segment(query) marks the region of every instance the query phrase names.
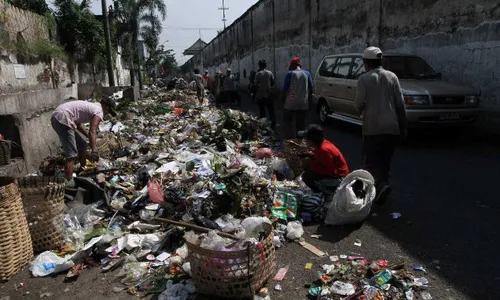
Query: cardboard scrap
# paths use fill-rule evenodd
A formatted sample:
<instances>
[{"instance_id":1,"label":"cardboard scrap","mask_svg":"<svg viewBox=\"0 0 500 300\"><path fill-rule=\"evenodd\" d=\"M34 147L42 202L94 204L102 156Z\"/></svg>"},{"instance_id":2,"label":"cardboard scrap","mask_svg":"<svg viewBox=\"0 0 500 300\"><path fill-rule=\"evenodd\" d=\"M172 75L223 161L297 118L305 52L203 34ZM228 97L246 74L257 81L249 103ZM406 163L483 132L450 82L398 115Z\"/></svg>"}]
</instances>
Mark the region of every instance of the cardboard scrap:
<instances>
[{"instance_id":1,"label":"cardboard scrap","mask_svg":"<svg viewBox=\"0 0 500 300\"><path fill-rule=\"evenodd\" d=\"M320 257L322 257L326 255L327 254L313 245L307 242L303 241L302 240L299 244L311 252Z\"/></svg>"}]
</instances>

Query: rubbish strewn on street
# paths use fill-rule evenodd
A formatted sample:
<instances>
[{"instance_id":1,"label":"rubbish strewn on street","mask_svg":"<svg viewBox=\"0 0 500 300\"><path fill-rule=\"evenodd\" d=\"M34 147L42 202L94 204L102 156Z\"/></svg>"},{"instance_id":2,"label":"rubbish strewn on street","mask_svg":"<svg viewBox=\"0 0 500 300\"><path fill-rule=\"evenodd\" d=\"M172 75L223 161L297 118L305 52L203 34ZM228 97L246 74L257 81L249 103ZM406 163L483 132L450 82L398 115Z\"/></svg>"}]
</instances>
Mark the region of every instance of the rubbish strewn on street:
<instances>
[{"instance_id":1,"label":"rubbish strewn on street","mask_svg":"<svg viewBox=\"0 0 500 300\"><path fill-rule=\"evenodd\" d=\"M285 282L289 265L278 269L275 252L290 242L298 242L306 253L328 258L328 253L305 240L303 226L305 205L319 204L314 211L325 210L323 217L307 221L347 224L359 222L368 217L374 196L373 179L366 171L356 170L346 178L330 201L315 201L326 196L312 192L293 171L292 161L282 156L284 144L275 135L268 122L236 110L214 108L210 95L201 106L196 94L188 89L185 82L178 80L172 90L149 88L143 101L122 104L118 94L119 116L99 125L99 159L95 164L89 161L67 185L64 197L67 206L59 220L60 239L55 248L37 254L30 267L33 277L41 277L56 274L66 274L61 280L74 281L89 268L100 268L103 273L111 273L119 284L109 288L115 293L126 292L140 297L154 293L161 299L191 299L197 294L231 298L244 296L270 299L268 293L261 290L268 281ZM369 264L365 257L330 256L331 265L323 265L323 272L318 272L318 281L305 294L321 299L394 299L422 291L429 283L424 277L414 277L404 269L404 264L391 266L383 259ZM46 158L35 176L62 176L62 159L58 156ZM313 270L319 264L307 263L304 271ZM275 283L274 292L281 292L282 286ZM355 189L356 182L361 183L362 193ZM354 244L361 248L361 240L356 240ZM306 145L296 144L306 152Z\"/></svg>"}]
</instances>

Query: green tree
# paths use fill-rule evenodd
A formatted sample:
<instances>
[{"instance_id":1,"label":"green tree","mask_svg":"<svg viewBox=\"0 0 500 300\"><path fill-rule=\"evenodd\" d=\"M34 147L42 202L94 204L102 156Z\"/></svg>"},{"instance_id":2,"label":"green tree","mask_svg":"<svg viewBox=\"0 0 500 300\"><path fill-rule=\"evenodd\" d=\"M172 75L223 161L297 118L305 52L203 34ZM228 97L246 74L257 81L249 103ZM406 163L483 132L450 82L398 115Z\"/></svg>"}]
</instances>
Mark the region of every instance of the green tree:
<instances>
[{"instance_id":1,"label":"green tree","mask_svg":"<svg viewBox=\"0 0 500 300\"><path fill-rule=\"evenodd\" d=\"M124 56L129 62L131 73L131 84L135 85L135 69L137 69L139 85L142 89L141 60L139 56L138 41L141 30L142 27L154 24L152 29L158 29L162 26L159 19L153 12L158 11L163 21L166 17L166 6L163 0L120 0L120 8L116 15L119 21L117 32L123 51ZM148 41L149 46L154 44L154 40ZM156 27L158 23L160 26Z\"/></svg>"},{"instance_id":2,"label":"green tree","mask_svg":"<svg viewBox=\"0 0 500 300\"><path fill-rule=\"evenodd\" d=\"M8 0L7 3L11 4L11 5L21 9L30 11L41 15L45 15L51 12L50 8L45 0Z\"/></svg>"},{"instance_id":3,"label":"green tree","mask_svg":"<svg viewBox=\"0 0 500 300\"><path fill-rule=\"evenodd\" d=\"M174 51L173 49L169 49L163 52L165 53L162 56L161 66L162 66L166 73L166 75L174 75L178 73L179 71L179 67L175 58Z\"/></svg>"},{"instance_id":4,"label":"green tree","mask_svg":"<svg viewBox=\"0 0 500 300\"><path fill-rule=\"evenodd\" d=\"M54 0L56 20L58 24L61 40L72 62L75 62L84 66L90 66L94 75L98 71L105 69L105 60L101 59L105 56L105 48L104 31L102 22L90 11L89 2L85 0L79 3L73 0Z\"/></svg>"}]
</instances>

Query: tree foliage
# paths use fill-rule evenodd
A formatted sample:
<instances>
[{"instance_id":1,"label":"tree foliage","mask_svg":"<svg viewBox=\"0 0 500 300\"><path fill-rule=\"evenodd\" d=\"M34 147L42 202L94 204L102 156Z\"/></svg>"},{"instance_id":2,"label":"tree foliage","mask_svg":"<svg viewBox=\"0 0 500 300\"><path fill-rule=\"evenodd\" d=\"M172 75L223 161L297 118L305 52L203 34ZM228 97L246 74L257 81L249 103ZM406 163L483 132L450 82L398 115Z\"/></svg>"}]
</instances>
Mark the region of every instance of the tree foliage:
<instances>
[{"instance_id":1,"label":"tree foliage","mask_svg":"<svg viewBox=\"0 0 500 300\"><path fill-rule=\"evenodd\" d=\"M166 75L173 75L179 72L179 67L175 58L174 51L173 49L169 49L165 51L161 58L161 65L162 67L165 71Z\"/></svg>"},{"instance_id":2,"label":"tree foliage","mask_svg":"<svg viewBox=\"0 0 500 300\"><path fill-rule=\"evenodd\" d=\"M54 4L56 8L55 13L60 33L61 41L69 55L79 63L96 63L104 61L100 58L105 57L105 44L103 24L90 10L88 1L83 1L79 3L74 0L55 0ZM104 68L101 64L100 69Z\"/></svg>"},{"instance_id":3,"label":"tree foliage","mask_svg":"<svg viewBox=\"0 0 500 300\"><path fill-rule=\"evenodd\" d=\"M131 67L131 72L132 84L134 84L134 70L136 67L140 74L140 62L138 45L139 35L144 38L145 46L150 50L155 51L158 44L158 35L161 29L161 22L159 18L154 12L158 12L162 19L164 20L166 16L166 6L163 0L119 0L120 8L116 15L119 20L117 32L118 38L122 47L124 58L128 60ZM139 80L141 80L141 75L139 74Z\"/></svg>"},{"instance_id":4,"label":"tree foliage","mask_svg":"<svg viewBox=\"0 0 500 300\"><path fill-rule=\"evenodd\" d=\"M7 3L11 4L11 5L21 9L30 11L41 15L45 15L51 12L50 8L45 0L8 0Z\"/></svg>"}]
</instances>

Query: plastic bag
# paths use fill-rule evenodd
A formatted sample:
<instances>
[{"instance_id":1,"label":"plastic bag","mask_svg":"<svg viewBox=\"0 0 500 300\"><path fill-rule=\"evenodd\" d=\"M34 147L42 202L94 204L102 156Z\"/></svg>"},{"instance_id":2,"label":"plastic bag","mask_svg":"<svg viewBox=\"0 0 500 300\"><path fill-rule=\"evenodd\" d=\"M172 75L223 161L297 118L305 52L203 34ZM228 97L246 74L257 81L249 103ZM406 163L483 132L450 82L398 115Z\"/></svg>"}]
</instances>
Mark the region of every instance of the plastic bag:
<instances>
[{"instance_id":1,"label":"plastic bag","mask_svg":"<svg viewBox=\"0 0 500 300\"><path fill-rule=\"evenodd\" d=\"M191 298L195 293L196 289L192 281L186 281L186 284L181 283L175 284L170 280L166 284L166 289L163 293L158 296L158 300L187 300Z\"/></svg>"},{"instance_id":2,"label":"plastic bag","mask_svg":"<svg viewBox=\"0 0 500 300\"><path fill-rule=\"evenodd\" d=\"M212 250L218 250L224 247L226 243L225 239L219 236L215 230L211 230L208 234L203 240L200 245L201 248Z\"/></svg>"},{"instance_id":3,"label":"plastic bag","mask_svg":"<svg viewBox=\"0 0 500 300\"><path fill-rule=\"evenodd\" d=\"M249 217L242 221L241 226L245 230L247 237L251 237L256 236L261 232L264 231L263 223L266 223L271 224L270 220L268 218L264 217Z\"/></svg>"},{"instance_id":4,"label":"plastic bag","mask_svg":"<svg viewBox=\"0 0 500 300\"><path fill-rule=\"evenodd\" d=\"M273 206L271 210L272 215L282 220L293 219L297 217L297 211L299 199L299 195L290 193L283 191L278 191L274 193L273 200Z\"/></svg>"},{"instance_id":5,"label":"plastic bag","mask_svg":"<svg viewBox=\"0 0 500 300\"><path fill-rule=\"evenodd\" d=\"M77 217L73 213L71 210L69 213L64 216L63 242L65 247L74 251L81 249L84 245L85 236L87 232L83 229L79 222Z\"/></svg>"},{"instance_id":6,"label":"plastic bag","mask_svg":"<svg viewBox=\"0 0 500 300\"><path fill-rule=\"evenodd\" d=\"M149 263L145 262L131 262L125 264L120 271L116 276L118 278L123 278L120 283L127 284L134 284L139 281L145 276L149 269Z\"/></svg>"},{"instance_id":7,"label":"plastic bag","mask_svg":"<svg viewBox=\"0 0 500 300\"><path fill-rule=\"evenodd\" d=\"M227 214L222 216L216 220L215 221L219 226L223 232L233 232L237 230L241 223L242 222L238 219L234 218L231 214Z\"/></svg>"},{"instance_id":8,"label":"plastic bag","mask_svg":"<svg viewBox=\"0 0 500 300\"><path fill-rule=\"evenodd\" d=\"M325 220L325 224L332 225L339 225L357 223L362 221L369 215L374 198L376 193L375 189L373 176L368 172L364 170L356 170L346 176L337 190L333 199L328 209L327 215ZM362 182L362 186L360 190L356 190L354 187L356 182ZM361 199L358 195L364 196Z\"/></svg>"},{"instance_id":9,"label":"plastic bag","mask_svg":"<svg viewBox=\"0 0 500 300\"><path fill-rule=\"evenodd\" d=\"M70 268L74 265L74 262L69 258L60 257L50 251L45 251L38 256L30 265L30 270L35 277L42 277L54 273L58 273L66 270Z\"/></svg>"},{"instance_id":10,"label":"plastic bag","mask_svg":"<svg viewBox=\"0 0 500 300\"><path fill-rule=\"evenodd\" d=\"M296 240L301 238L304 233L304 231L302 226L300 222L296 221L292 222L289 222L287 225L287 229L286 238L292 240Z\"/></svg>"},{"instance_id":11,"label":"plastic bag","mask_svg":"<svg viewBox=\"0 0 500 300\"><path fill-rule=\"evenodd\" d=\"M164 204L164 194L162 190L160 185L156 179L151 179L148 183L147 187L148 189L148 195L152 203L154 203L162 205Z\"/></svg>"}]
</instances>

